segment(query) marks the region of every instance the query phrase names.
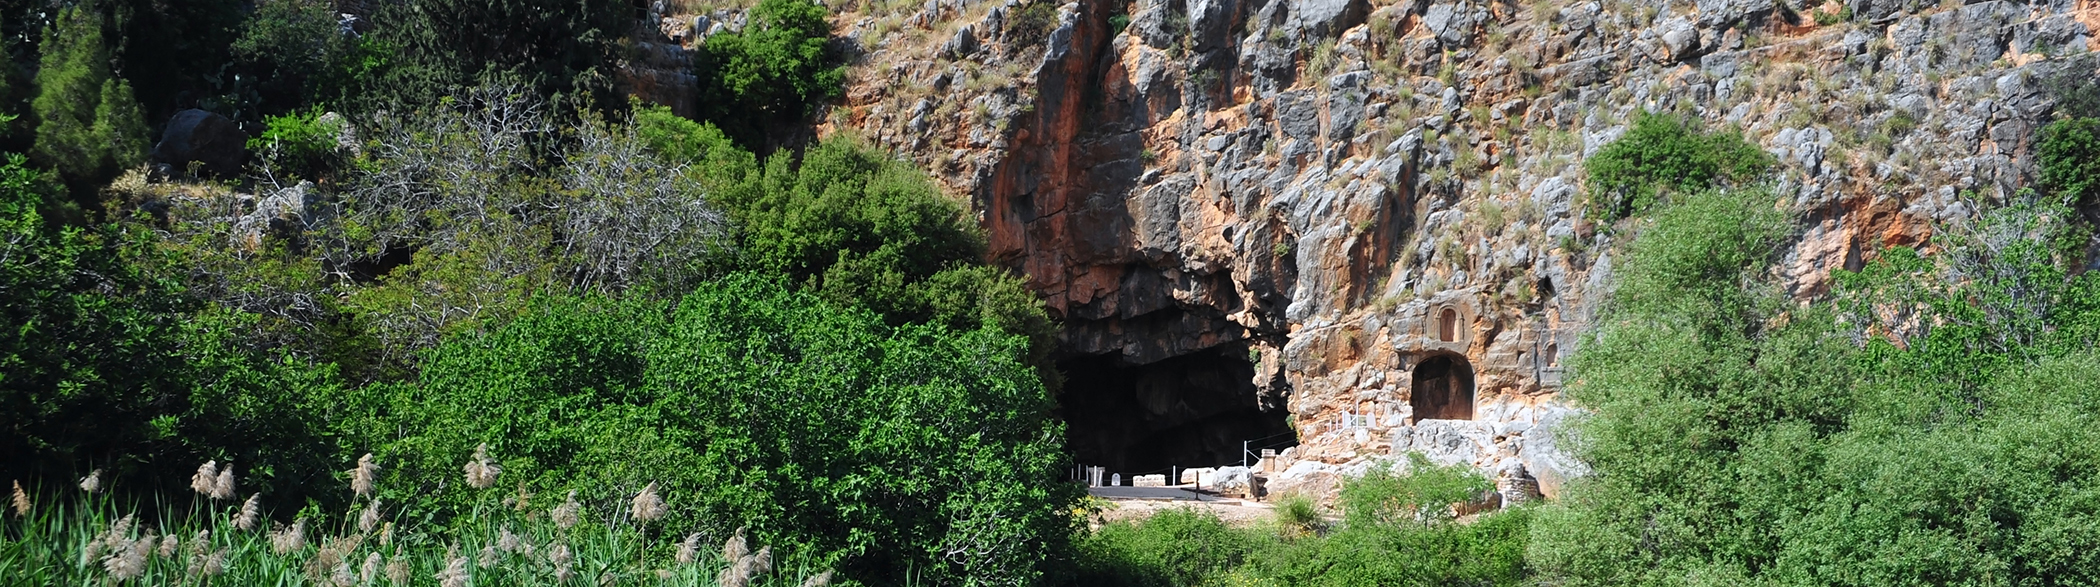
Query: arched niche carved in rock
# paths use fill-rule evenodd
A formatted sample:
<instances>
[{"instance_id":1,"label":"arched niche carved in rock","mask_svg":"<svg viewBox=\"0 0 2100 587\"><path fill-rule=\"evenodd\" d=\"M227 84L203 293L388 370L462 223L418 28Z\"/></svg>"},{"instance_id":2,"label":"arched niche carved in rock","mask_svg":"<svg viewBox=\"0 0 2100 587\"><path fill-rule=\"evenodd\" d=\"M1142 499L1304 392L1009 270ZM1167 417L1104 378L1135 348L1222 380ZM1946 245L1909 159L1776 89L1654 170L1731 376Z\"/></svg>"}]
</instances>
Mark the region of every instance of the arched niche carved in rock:
<instances>
[{"instance_id":1,"label":"arched niche carved in rock","mask_svg":"<svg viewBox=\"0 0 2100 587\"><path fill-rule=\"evenodd\" d=\"M1454 420L1469 420L1473 418L1475 395L1473 370L1463 356L1440 354L1422 360L1413 368L1412 385L1409 403L1416 421L1433 419Z\"/></svg>"}]
</instances>

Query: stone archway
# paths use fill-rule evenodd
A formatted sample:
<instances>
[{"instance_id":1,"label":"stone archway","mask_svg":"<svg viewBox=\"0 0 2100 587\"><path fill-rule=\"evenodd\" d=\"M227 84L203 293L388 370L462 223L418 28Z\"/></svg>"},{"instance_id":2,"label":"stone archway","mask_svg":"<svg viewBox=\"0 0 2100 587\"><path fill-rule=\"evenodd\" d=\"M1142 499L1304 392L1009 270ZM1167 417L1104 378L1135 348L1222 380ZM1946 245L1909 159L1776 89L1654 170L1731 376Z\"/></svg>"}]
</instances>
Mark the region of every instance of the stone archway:
<instances>
[{"instance_id":1,"label":"stone archway","mask_svg":"<svg viewBox=\"0 0 2100 587\"><path fill-rule=\"evenodd\" d=\"M1435 419L1444 420L1469 420L1473 418L1475 395L1473 371L1464 357L1450 354L1439 354L1420 361L1413 370L1413 380L1409 402L1415 421Z\"/></svg>"}]
</instances>

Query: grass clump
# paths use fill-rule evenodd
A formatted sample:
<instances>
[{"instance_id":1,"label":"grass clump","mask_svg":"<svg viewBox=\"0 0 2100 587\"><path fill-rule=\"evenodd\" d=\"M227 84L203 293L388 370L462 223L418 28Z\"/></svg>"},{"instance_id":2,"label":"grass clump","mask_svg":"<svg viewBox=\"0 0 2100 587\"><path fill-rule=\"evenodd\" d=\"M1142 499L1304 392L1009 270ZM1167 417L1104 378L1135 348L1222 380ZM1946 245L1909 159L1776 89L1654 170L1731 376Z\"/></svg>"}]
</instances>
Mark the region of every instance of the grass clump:
<instances>
[{"instance_id":1,"label":"grass clump","mask_svg":"<svg viewBox=\"0 0 2100 587\"><path fill-rule=\"evenodd\" d=\"M403 514L378 497L372 482L379 465L369 453L351 471L351 490L362 504L337 517L310 506L284 515L291 523L272 522L260 493L238 501L231 493L237 483L233 470L207 462L191 482L196 493L186 504L179 498L146 503L112 495L100 469L81 480L78 491L60 489L35 499L16 481L8 518L0 521L0 564L9 585L316 585L349 586L666 585L722 587L788 586L819 587L831 584L834 573L816 568L822 562L799 553L776 555L769 545L752 550L745 531L678 535L653 525L664 511L653 484L629 500L602 507L579 503L574 493L559 501L497 488L500 472L483 445L467 463L464 480L477 501L472 513L442 525Z\"/></svg>"},{"instance_id":2,"label":"grass clump","mask_svg":"<svg viewBox=\"0 0 2100 587\"><path fill-rule=\"evenodd\" d=\"M1773 163L1772 157L1733 131L1705 131L1692 122L1671 115L1646 112L1639 114L1625 135L1599 150L1583 164L1589 177L1593 215L1607 222L1637 214L1654 206L1667 194L1702 190L1732 182L1753 179Z\"/></svg>"}]
</instances>

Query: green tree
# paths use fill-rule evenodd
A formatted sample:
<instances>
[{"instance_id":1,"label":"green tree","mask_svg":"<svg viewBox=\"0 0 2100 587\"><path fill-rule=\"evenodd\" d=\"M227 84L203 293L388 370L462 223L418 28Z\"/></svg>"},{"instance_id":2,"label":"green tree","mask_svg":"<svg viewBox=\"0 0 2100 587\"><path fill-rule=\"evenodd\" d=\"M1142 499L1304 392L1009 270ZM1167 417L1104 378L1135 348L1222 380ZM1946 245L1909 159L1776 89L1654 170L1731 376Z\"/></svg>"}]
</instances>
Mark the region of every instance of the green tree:
<instances>
[{"instance_id":1,"label":"green tree","mask_svg":"<svg viewBox=\"0 0 2100 587\"><path fill-rule=\"evenodd\" d=\"M38 123L32 155L36 163L59 171L71 183L94 182L109 164L109 146L106 137L96 134L93 126L104 83L111 78L108 49L103 40L103 18L91 6L63 9L43 38L40 48L42 62L36 77L38 92L32 108Z\"/></svg>"},{"instance_id":2,"label":"green tree","mask_svg":"<svg viewBox=\"0 0 2100 587\"><path fill-rule=\"evenodd\" d=\"M818 103L841 94L845 70L838 57L828 47L830 28L824 6L807 0L763 0L749 11L749 23L743 31L712 35L694 58L694 68L700 80L699 107L703 119L713 122L750 149L762 148L767 124L797 120Z\"/></svg>"},{"instance_id":3,"label":"green tree","mask_svg":"<svg viewBox=\"0 0 2100 587\"><path fill-rule=\"evenodd\" d=\"M95 111L94 121L91 130L92 135L102 141L108 153L107 168L100 173L104 177L144 164L148 151L148 131L140 108L127 81L117 78L103 81Z\"/></svg>"}]
</instances>

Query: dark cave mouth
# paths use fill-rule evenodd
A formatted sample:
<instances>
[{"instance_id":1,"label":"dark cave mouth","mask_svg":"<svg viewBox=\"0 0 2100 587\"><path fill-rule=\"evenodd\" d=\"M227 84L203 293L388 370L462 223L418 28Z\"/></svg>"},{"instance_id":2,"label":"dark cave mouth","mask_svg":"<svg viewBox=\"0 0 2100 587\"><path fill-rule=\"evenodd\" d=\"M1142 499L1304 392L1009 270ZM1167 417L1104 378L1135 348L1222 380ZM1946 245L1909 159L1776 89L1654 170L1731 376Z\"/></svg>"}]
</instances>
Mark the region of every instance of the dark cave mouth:
<instances>
[{"instance_id":1,"label":"dark cave mouth","mask_svg":"<svg viewBox=\"0 0 2100 587\"><path fill-rule=\"evenodd\" d=\"M1066 378L1060 400L1070 447L1078 464L1103 467L1126 478L1139 474L1170 473L1173 468L1209 467L1241 464L1243 445L1258 453L1261 448L1279 449L1296 444L1287 411L1279 406L1265 406L1258 387L1254 384L1255 368L1243 346L1229 345L1146 364L1129 364L1114 354L1072 357L1058 362Z\"/></svg>"}]
</instances>

